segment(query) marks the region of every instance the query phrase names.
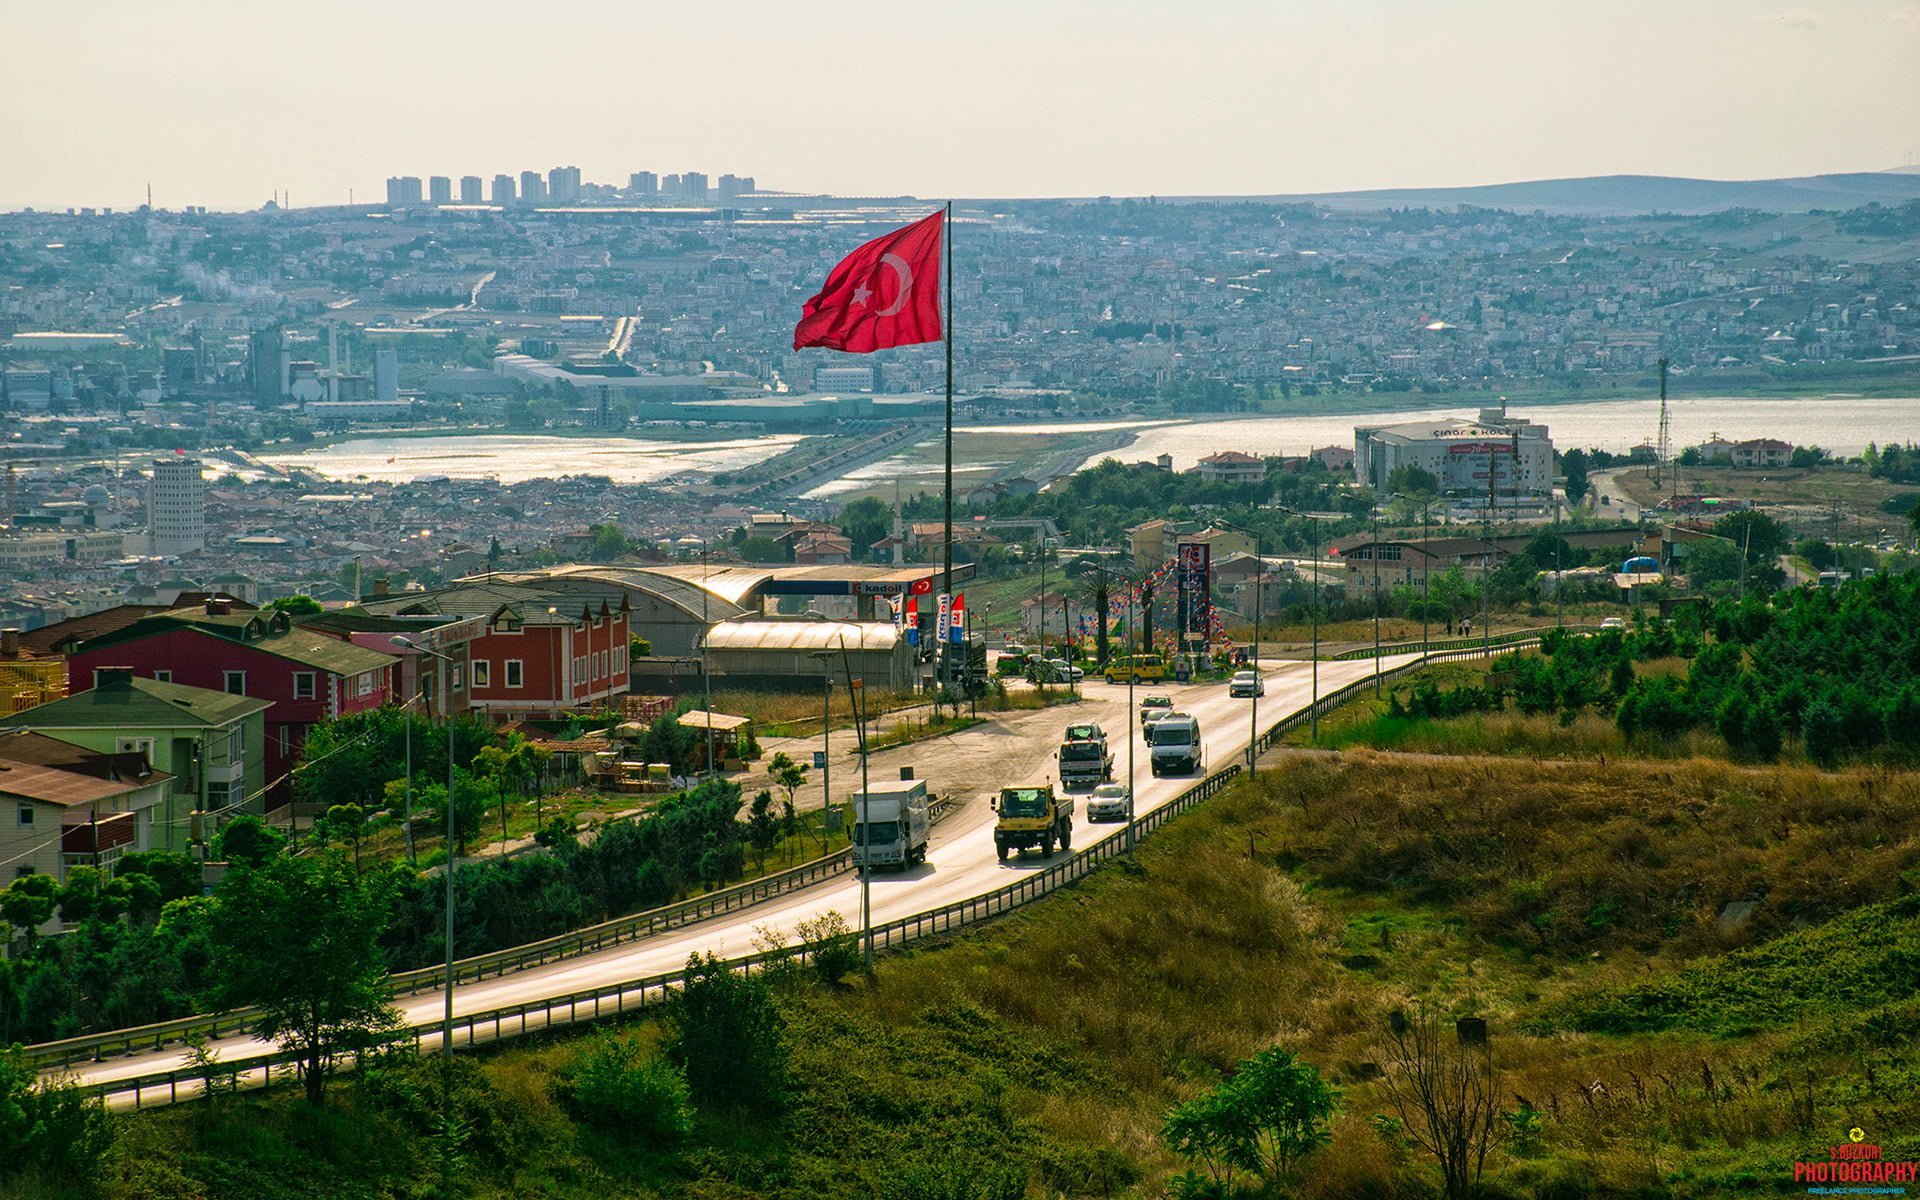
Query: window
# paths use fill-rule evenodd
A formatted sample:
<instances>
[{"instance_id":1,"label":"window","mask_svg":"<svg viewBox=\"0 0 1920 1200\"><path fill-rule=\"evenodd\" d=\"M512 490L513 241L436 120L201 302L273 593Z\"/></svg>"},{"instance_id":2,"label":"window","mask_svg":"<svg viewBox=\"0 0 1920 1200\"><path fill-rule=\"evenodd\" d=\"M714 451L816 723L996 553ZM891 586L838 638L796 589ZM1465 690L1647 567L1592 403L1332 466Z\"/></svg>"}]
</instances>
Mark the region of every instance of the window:
<instances>
[{"instance_id":1,"label":"window","mask_svg":"<svg viewBox=\"0 0 1920 1200\"><path fill-rule=\"evenodd\" d=\"M237 725L230 731L228 752L229 756L229 762L239 762L244 759L246 751L245 725Z\"/></svg>"},{"instance_id":2,"label":"window","mask_svg":"<svg viewBox=\"0 0 1920 1200\"><path fill-rule=\"evenodd\" d=\"M464 686L464 672L462 666L456 664L451 667L451 679L450 690L461 690Z\"/></svg>"},{"instance_id":3,"label":"window","mask_svg":"<svg viewBox=\"0 0 1920 1200\"><path fill-rule=\"evenodd\" d=\"M293 679L293 695L295 699L313 699L316 695L316 673L308 671L294 672Z\"/></svg>"},{"instance_id":4,"label":"window","mask_svg":"<svg viewBox=\"0 0 1920 1200\"><path fill-rule=\"evenodd\" d=\"M223 690L229 694L244 695L246 687L246 673L242 671L224 671L223 676Z\"/></svg>"},{"instance_id":5,"label":"window","mask_svg":"<svg viewBox=\"0 0 1920 1200\"><path fill-rule=\"evenodd\" d=\"M473 660L471 664L472 672L472 684L475 689L486 688L490 686L490 660Z\"/></svg>"},{"instance_id":6,"label":"window","mask_svg":"<svg viewBox=\"0 0 1920 1200\"><path fill-rule=\"evenodd\" d=\"M505 686L509 688L520 688L524 686L523 677L523 660L508 659L504 663Z\"/></svg>"},{"instance_id":7,"label":"window","mask_svg":"<svg viewBox=\"0 0 1920 1200\"><path fill-rule=\"evenodd\" d=\"M613 651L614 673L619 674L626 672L626 656L627 652L624 647L618 647Z\"/></svg>"},{"instance_id":8,"label":"window","mask_svg":"<svg viewBox=\"0 0 1920 1200\"><path fill-rule=\"evenodd\" d=\"M374 674L369 671L358 676L356 686L358 696L366 696L374 690Z\"/></svg>"},{"instance_id":9,"label":"window","mask_svg":"<svg viewBox=\"0 0 1920 1200\"><path fill-rule=\"evenodd\" d=\"M36 871L35 867L31 865L21 865L16 867L15 874L16 879L32 876Z\"/></svg>"},{"instance_id":10,"label":"window","mask_svg":"<svg viewBox=\"0 0 1920 1200\"><path fill-rule=\"evenodd\" d=\"M166 669L156 669L153 673L154 681L171 683L173 679L173 671Z\"/></svg>"},{"instance_id":11,"label":"window","mask_svg":"<svg viewBox=\"0 0 1920 1200\"><path fill-rule=\"evenodd\" d=\"M206 786L206 809L211 810L218 810L227 804L230 793L230 785L224 782L209 782Z\"/></svg>"},{"instance_id":12,"label":"window","mask_svg":"<svg viewBox=\"0 0 1920 1200\"><path fill-rule=\"evenodd\" d=\"M32 805L23 803L17 806L17 825L24 828L33 826L35 822L35 811Z\"/></svg>"}]
</instances>

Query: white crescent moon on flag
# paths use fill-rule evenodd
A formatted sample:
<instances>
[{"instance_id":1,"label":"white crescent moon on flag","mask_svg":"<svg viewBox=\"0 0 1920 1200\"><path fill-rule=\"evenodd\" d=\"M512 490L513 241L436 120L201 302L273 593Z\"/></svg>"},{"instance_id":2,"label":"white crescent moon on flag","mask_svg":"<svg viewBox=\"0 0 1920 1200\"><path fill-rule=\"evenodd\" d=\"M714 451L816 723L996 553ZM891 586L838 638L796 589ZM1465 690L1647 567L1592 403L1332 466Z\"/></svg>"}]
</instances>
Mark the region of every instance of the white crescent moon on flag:
<instances>
[{"instance_id":1,"label":"white crescent moon on flag","mask_svg":"<svg viewBox=\"0 0 1920 1200\"><path fill-rule=\"evenodd\" d=\"M895 300L887 307L876 312L876 316L891 316L901 311L907 300L914 281L913 273L909 264L897 254L890 252L883 254L880 261L883 266L889 267L895 272L898 284L898 290Z\"/></svg>"}]
</instances>

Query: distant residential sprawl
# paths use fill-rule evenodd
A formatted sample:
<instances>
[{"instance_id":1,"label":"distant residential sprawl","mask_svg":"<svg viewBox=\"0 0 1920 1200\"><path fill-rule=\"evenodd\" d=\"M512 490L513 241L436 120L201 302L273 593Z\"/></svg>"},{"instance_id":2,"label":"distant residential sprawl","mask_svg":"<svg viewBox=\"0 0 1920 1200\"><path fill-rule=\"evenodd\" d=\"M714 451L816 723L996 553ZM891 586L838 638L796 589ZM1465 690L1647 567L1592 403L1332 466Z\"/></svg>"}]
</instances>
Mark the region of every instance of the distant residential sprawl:
<instances>
[{"instance_id":1,"label":"distant residential sprawl","mask_svg":"<svg viewBox=\"0 0 1920 1200\"><path fill-rule=\"evenodd\" d=\"M399 422L617 425L636 418L811 426L894 415L887 409L805 404L810 392L912 394L944 382L939 346L908 348L861 362L787 349L798 306L847 247L932 207L910 199L857 201L756 192L751 177L636 174L625 188L580 182L576 168L520 176L541 185L533 204L514 175L494 175L491 203L476 203L480 177L395 177L387 205L230 213L90 210L0 215L0 343L8 411L84 431L90 417L141 429L179 426L218 444ZM1920 202L1811 213L1588 217L1476 209L1345 211L1299 203L1099 201L963 202L954 213L956 367L969 411L1015 416L1036 410L1248 410L1302 396L1428 394L1641 385L1659 357L1668 357L1691 393L1898 369L1920 361Z\"/></svg>"}]
</instances>

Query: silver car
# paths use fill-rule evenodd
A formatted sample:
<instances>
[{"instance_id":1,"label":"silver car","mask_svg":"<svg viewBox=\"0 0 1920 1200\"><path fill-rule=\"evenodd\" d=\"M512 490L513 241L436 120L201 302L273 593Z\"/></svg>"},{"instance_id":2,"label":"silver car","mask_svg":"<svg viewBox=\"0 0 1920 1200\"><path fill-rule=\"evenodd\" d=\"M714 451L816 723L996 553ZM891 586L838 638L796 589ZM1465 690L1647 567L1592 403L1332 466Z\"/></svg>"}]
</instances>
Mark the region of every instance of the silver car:
<instances>
[{"instance_id":1,"label":"silver car","mask_svg":"<svg viewBox=\"0 0 1920 1200\"><path fill-rule=\"evenodd\" d=\"M1087 800L1086 814L1089 821L1118 820L1130 820L1133 814L1131 794L1127 785L1116 783L1105 783L1096 787Z\"/></svg>"}]
</instances>

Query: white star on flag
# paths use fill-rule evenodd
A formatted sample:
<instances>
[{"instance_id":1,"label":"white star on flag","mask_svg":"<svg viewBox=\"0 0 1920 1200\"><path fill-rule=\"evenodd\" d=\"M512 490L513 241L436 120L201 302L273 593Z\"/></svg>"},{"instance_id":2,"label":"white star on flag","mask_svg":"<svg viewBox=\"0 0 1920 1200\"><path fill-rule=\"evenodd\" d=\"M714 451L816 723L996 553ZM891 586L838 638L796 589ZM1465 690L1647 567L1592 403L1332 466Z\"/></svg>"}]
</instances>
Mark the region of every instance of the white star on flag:
<instances>
[{"instance_id":1,"label":"white star on flag","mask_svg":"<svg viewBox=\"0 0 1920 1200\"><path fill-rule=\"evenodd\" d=\"M872 294L872 290L863 283L856 286L851 303L865 306Z\"/></svg>"}]
</instances>

